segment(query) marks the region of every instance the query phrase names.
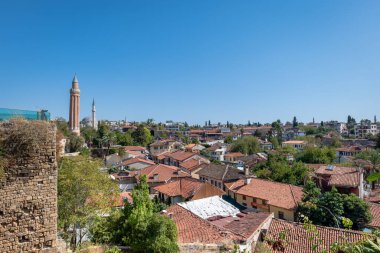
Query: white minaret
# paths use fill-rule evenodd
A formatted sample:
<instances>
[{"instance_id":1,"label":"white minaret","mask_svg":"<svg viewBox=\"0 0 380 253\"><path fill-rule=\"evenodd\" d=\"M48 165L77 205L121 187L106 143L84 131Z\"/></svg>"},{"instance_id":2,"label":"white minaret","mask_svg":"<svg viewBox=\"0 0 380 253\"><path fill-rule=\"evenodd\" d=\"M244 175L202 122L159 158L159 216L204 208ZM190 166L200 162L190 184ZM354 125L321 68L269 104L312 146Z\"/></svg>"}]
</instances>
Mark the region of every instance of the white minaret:
<instances>
[{"instance_id":1,"label":"white minaret","mask_svg":"<svg viewBox=\"0 0 380 253\"><path fill-rule=\"evenodd\" d=\"M96 118L96 111L95 102L93 98L92 109L92 126L96 131L98 128L98 126Z\"/></svg>"}]
</instances>

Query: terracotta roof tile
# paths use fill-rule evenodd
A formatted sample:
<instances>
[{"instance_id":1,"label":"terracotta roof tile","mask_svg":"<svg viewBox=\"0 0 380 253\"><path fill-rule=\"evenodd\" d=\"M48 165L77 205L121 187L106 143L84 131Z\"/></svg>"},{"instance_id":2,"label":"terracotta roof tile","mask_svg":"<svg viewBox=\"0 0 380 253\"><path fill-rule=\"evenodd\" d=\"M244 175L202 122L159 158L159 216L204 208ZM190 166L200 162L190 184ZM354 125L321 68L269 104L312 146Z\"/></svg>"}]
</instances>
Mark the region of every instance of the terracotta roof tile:
<instances>
[{"instance_id":1,"label":"terracotta roof tile","mask_svg":"<svg viewBox=\"0 0 380 253\"><path fill-rule=\"evenodd\" d=\"M195 159L190 159L186 161L180 164L179 163L179 167L181 167L187 169L191 171L198 168L203 165L205 165L207 164L199 160Z\"/></svg>"},{"instance_id":2,"label":"terracotta roof tile","mask_svg":"<svg viewBox=\"0 0 380 253\"><path fill-rule=\"evenodd\" d=\"M145 151L146 149L145 147L139 146L126 146L123 148L127 151Z\"/></svg>"},{"instance_id":3,"label":"terracotta roof tile","mask_svg":"<svg viewBox=\"0 0 380 253\"><path fill-rule=\"evenodd\" d=\"M137 158L133 158L123 161L124 166L125 165L130 165L136 163L143 163L152 165L156 164L152 161L151 161L139 158L135 157Z\"/></svg>"},{"instance_id":4,"label":"terracotta roof tile","mask_svg":"<svg viewBox=\"0 0 380 253\"><path fill-rule=\"evenodd\" d=\"M228 241L235 240L243 240L243 237L225 229L212 224L212 223L197 216L191 212L182 207L178 205L173 205L166 210L176 224L179 244L180 243L224 243Z\"/></svg>"},{"instance_id":5,"label":"terracotta roof tile","mask_svg":"<svg viewBox=\"0 0 380 253\"><path fill-rule=\"evenodd\" d=\"M234 183L227 183L225 184L229 189L238 194L261 199L267 200L269 205L271 205L291 210L296 208L298 204L302 199L303 191L301 190L304 188L288 184L276 182L261 179L253 178L249 184L245 185L243 178Z\"/></svg>"},{"instance_id":6,"label":"terracotta roof tile","mask_svg":"<svg viewBox=\"0 0 380 253\"><path fill-rule=\"evenodd\" d=\"M130 192L121 192L119 196L119 197L116 202L115 207L120 207L124 206L125 202L126 201L131 204L133 204L133 200L132 195Z\"/></svg>"},{"instance_id":7,"label":"terracotta roof tile","mask_svg":"<svg viewBox=\"0 0 380 253\"><path fill-rule=\"evenodd\" d=\"M357 171L357 169L352 167L343 167L339 166L327 165L321 165L315 172L316 174L323 175L329 175L340 174L340 175L348 173L352 173ZM329 166L330 168L329 170Z\"/></svg>"},{"instance_id":8,"label":"terracotta roof tile","mask_svg":"<svg viewBox=\"0 0 380 253\"><path fill-rule=\"evenodd\" d=\"M138 157L143 157L143 159L146 155L141 153L141 152L129 150L128 150L125 152Z\"/></svg>"},{"instance_id":9,"label":"terracotta roof tile","mask_svg":"<svg viewBox=\"0 0 380 253\"><path fill-rule=\"evenodd\" d=\"M285 233L285 251L277 251L273 250L272 252L297 253L311 253L315 252L311 247L317 242L314 240L310 240L311 234L305 229L303 224L289 222L277 219L273 219L266 235L266 238L273 240L278 240L281 232ZM362 232L351 230L347 230L334 228L330 227L316 226L318 233L318 238L321 239L322 244L318 249L318 253L324 249L331 253L330 248L333 244L333 243L337 242L341 244L347 242L356 242L365 238L366 234Z\"/></svg>"},{"instance_id":10,"label":"terracotta roof tile","mask_svg":"<svg viewBox=\"0 0 380 253\"><path fill-rule=\"evenodd\" d=\"M195 153L183 151L182 150L178 150L173 152L165 154L165 156L170 158L174 160L181 161L183 161L197 154L195 154Z\"/></svg>"},{"instance_id":11,"label":"terracotta roof tile","mask_svg":"<svg viewBox=\"0 0 380 253\"><path fill-rule=\"evenodd\" d=\"M147 175L148 179L148 182L167 182L171 180L172 179L185 177L189 177L191 176L187 173L174 166L170 166L162 164L155 164L157 165L152 165L138 171L134 171L135 175ZM157 179L153 178L156 173L158 175Z\"/></svg>"},{"instance_id":12,"label":"terracotta roof tile","mask_svg":"<svg viewBox=\"0 0 380 253\"><path fill-rule=\"evenodd\" d=\"M192 178L182 178L182 179L162 185L158 186L154 188L155 190L171 197L180 196L181 196L186 199L194 195L194 194L204 183Z\"/></svg>"},{"instance_id":13,"label":"terracotta roof tile","mask_svg":"<svg viewBox=\"0 0 380 253\"><path fill-rule=\"evenodd\" d=\"M186 149L191 149L196 146L196 144L192 143L185 146Z\"/></svg>"},{"instance_id":14,"label":"terracotta roof tile","mask_svg":"<svg viewBox=\"0 0 380 253\"><path fill-rule=\"evenodd\" d=\"M369 203L370 211L370 212L372 216L373 217L371 222L368 225L369 227L380 228L380 206L379 204Z\"/></svg>"},{"instance_id":15,"label":"terracotta roof tile","mask_svg":"<svg viewBox=\"0 0 380 253\"><path fill-rule=\"evenodd\" d=\"M232 166L226 165L221 165L213 164L211 163L206 166L196 173L201 176L210 177L219 180L226 181L226 182L230 181L237 180L244 177L244 172Z\"/></svg>"},{"instance_id":16,"label":"terracotta roof tile","mask_svg":"<svg viewBox=\"0 0 380 253\"><path fill-rule=\"evenodd\" d=\"M241 213L236 217L228 217L213 221L211 222L214 224L225 228L233 232L241 235L245 238L249 238L256 230L260 228L263 223L273 215L271 213L261 212L251 212L247 213Z\"/></svg>"},{"instance_id":17,"label":"terracotta roof tile","mask_svg":"<svg viewBox=\"0 0 380 253\"><path fill-rule=\"evenodd\" d=\"M358 172L354 172L352 173L331 175L330 179L328 183L329 186L346 187L358 187L360 184L360 173Z\"/></svg>"}]
</instances>

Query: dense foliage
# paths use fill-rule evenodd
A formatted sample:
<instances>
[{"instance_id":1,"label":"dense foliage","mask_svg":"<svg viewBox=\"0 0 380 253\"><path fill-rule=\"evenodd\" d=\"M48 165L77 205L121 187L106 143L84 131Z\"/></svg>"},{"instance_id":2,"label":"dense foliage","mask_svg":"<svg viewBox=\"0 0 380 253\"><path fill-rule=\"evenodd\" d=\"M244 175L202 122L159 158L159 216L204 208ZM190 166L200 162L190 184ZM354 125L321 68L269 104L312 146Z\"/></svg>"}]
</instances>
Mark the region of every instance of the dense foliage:
<instances>
[{"instance_id":1,"label":"dense foliage","mask_svg":"<svg viewBox=\"0 0 380 253\"><path fill-rule=\"evenodd\" d=\"M140 124L135 130L130 130L126 132L114 131L112 130L107 122L101 121L98 126L98 130L97 131L90 126L85 126L81 128L81 136L79 137L70 133L68 129L68 122L61 118L56 121L57 128L63 135L69 139L68 152L76 152L80 150L85 142L89 147L97 147L102 148L107 150L107 154L109 154L111 150L111 146L116 145L128 146L132 145L147 146L152 142L153 138L149 129L144 124Z\"/></svg>"},{"instance_id":2,"label":"dense foliage","mask_svg":"<svg viewBox=\"0 0 380 253\"><path fill-rule=\"evenodd\" d=\"M302 162L295 162L291 164L287 160L285 156L279 155L269 155L267 163L257 165L253 168L253 172L258 178L269 179L274 181L286 183L296 185L303 185L304 181L308 174L309 170Z\"/></svg>"},{"instance_id":3,"label":"dense foliage","mask_svg":"<svg viewBox=\"0 0 380 253\"><path fill-rule=\"evenodd\" d=\"M127 245L131 247L134 252L165 252L170 253L179 251L177 243L177 233L175 223L169 218L156 212L162 210L149 198L149 190L145 176L143 176L138 185L134 188L132 193L133 201L133 206L127 202L123 210L114 210L109 217L103 218L98 217L90 228L90 232L92 237L92 241L97 243L119 245Z\"/></svg>"},{"instance_id":4,"label":"dense foliage","mask_svg":"<svg viewBox=\"0 0 380 253\"><path fill-rule=\"evenodd\" d=\"M296 159L305 163L318 164L326 164L333 163L334 160L336 156L336 154L335 150L327 147L320 148L318 147L313 147L309 146L304 148L304 150L297 154Z\"/></svg>"},{"instance_id":5,"label":"dense foliage","mask_svg":"<svg viewBox=\"0 0 380 253\"><path fill-rule=\"evenodd\" d=\"M371 217L368 205L365 201L353 194L341 194L334 188L330 191L324 193L323 194L313 181L308 181L305 186L303 199L298 208L298 213L309 218L314 224L319 225L335 227L342 227L343 221L342 217L352 220L352 229L360 229L366 224L371 221Z\"/></svg>"},{"instance_id":6,"label":"dense foliage","mask_svg":"<svg viewBox=\"0 0 380 253\"><path fill-rule=\"evenodd\" d=\"M64 236L70 243L72 248L81 243L82 238L84 235L83 230L89 222L100 214L108 211L112 205L118 190L117 185L111 180L107 174L100 171L101 161L86 157L78 156L80 157L62 158L60 162L58 173L58 225L64 234ZM80 240L77 242L77 237Z\"/></svg>"},{"instance_id":7,"label":"dense foliage","mask_svg":"<svg viewBox=\"0 0 380 253\"><path fill-rule=\"evenodd\" d=\"M239 139L233 142L231 146L231 152L240 152L244 154L250 155L260 151L260 146L258 141L257 138L256 138L252 136L248 136Z\"/></svg>"}]
</instances>

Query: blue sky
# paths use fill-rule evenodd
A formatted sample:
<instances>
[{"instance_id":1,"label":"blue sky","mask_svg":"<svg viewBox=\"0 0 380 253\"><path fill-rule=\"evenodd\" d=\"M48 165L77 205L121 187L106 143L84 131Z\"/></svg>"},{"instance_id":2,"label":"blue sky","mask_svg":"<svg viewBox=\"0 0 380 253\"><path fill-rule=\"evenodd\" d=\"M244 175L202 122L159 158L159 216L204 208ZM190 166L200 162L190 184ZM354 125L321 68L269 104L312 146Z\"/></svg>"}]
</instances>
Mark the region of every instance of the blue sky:
<instances>
[{"instance_id":1,"label":"blue sky","mask_svg":"<svg viewBox=\"0 0 380 253\"><path fill-rule=\"evenodd\" d=\"M295 114L300 121L311 121L314 116L317 121L334 119L345 120L349 113L357 118L370 118L379 113L380 75L380 1L321 0L279 1L184 0L70 1L15 0L0 2L0 74L1 78L0 107L24 109L47 108L54 117L61 116L68 118L69 90L73 74L77 73L81 90L81 117L90 115L92 98L96 100L99 119L124 119L140 121L151 117L158 121L171 120L203 123L206 119L215 122L270 122L276 119L289 122Z\"/></svg>"}]
</instances>

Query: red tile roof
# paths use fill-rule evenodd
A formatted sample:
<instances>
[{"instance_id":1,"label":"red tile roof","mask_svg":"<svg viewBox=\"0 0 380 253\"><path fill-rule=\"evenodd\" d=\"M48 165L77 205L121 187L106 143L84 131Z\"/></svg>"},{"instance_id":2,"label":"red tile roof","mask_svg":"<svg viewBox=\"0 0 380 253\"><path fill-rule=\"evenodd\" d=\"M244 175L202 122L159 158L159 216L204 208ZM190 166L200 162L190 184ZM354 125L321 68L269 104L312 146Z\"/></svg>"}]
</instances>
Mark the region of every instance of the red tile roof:
<instances>
[{"instance_id":1,"label":"red tile roof","mask_svg":"<svg viewBox=\"0 0 380 253\"><path fill-rule=\"evenodd\" d=\"M179 180L155 187L154 189L159 192L171 197L180 196L181 196L186 199L194 195L194 194L204 183L192 178L184 178Z\"/></svg>"},{"instance_id":2,"label":"red tile roof","mask_svg":"<svg viewBox=\"0 0 380 253\"><path fill-rule=\"evenodd\" d=\"M244 179L241 179L235 182L231 183L225 183L226 187L232 191L238 194L260 199L267 200L269 205L280 207L286 209L292 210L296 208L298 204L302 199L303 192L301 191L304 188L288 184L270 181L256 178L252 178L250 183L246 185L244 183Z\"/></svg>"},{"instance_id":3,"label":"red tile roof","mask_svg":"<svg viewBox=\"0 0 380 253\"><path fill-rule=\"evenodd\" d=\"M316 174L323 175L329 175L340 174L340 175L348 173L352 173L357 171L357 169L352 167L346 167L336 166L330 167L333 169L328 169L330 165L321 165L315 172Z\"/></svg>"},{"instance_id":4,"label":"red tile roof","mask_svg":"<svg viewBox=\"0 0 380 253\"><path fill-rule=\"evenodd\" d=\"M145 147L139 146L126 146L123 148L127 151L145 151L146 149Z\"/></svg>"},{"instance_id":5,"label":"red tile roof","mask_svg":"<svg viewBox=\"0 0 380 253\"><path fill-rule=\"evenodd\" d=\"M376 228L380 228L380 204L368 203L370 208L370 212L372 216L372 221L367 225L370 227Z\"/></svg>"},{"instance_id":6,"label":"red tile roof","mask_svg":"<svg viewBox=\"0 0 380 253\"><path fill-rule=\"evenodd\" d=\"M205 165L207 164L199 160L194 159L190 159L186 161L180 164L179 163L179 167L181 167L189 170L190 171L191 171L198 168L203 165Z\"/></svg>"},{"instance_id":7,"label":"red tile roof","mask_svg":"<svg viewBox=\"0 0 380 253\"><path fill-rule=\"evenodd\" d=\"M367 199L367 201L375 203L379 203L380 201L380 189L375 189L371 191L370 195Z\"/></svg>"},{"instance_id":8,"label":"red tile roof","mask_svg":"<svg viewBox=\"0 0 380 253\"><path fill-rule=\"evenodd\" d=\"M137 163L143 163L152 165L156 164L152 161L151 161L139 158L135 157L137 158L132 158L124 161L123 164L127 166L128 165L134 164Z\"/></svg>"},{"instance_id":9,"label":"red tile roof","mask_svg":"<svg viewBox=\"0 0 380 253\"><path fill-rule=\"evenodd\" d=\"M173 205L166 210L168 215L170 215L175 223L177 228L178 239L179 243L225 243L226 241L237 240L243 240L243 237L225 229L212 224L212 223L197 216L191 212L184 208L178 205Z\"/></svg>"},{"instance_id":10,"label":"red tile roof","mask_svg":"<svg viewBox=\"0 0 380 253\"><path fill-rule=\"evenodd\" d=\"M130 192L121 192L119 196L119 197L116 202L115 207L120 207L124 206L125 202L126 201L131 204L133 204L133 200L132 195Z\"/></svg>"},{"instance_id":11,"label":"red tile roof","mask_svg":"<svg viewBox=\"0 0 380 253\"><path fill-rule=\"evenodd\" d=\"M191 149L197 145L193 143L191 144L189 144L184 147L187 149Z\"/></svg>"},{"instance_id":12,"label":"red tile roof","mask_svg":"<svg viewBox=\"0 0 380 253\"><path fill-rule=\"evenodd\" d=\"M358 172L354 172L352 173L331 175L330 179L328 183L329 186L344 187L358 187L360 184L360 173Z\"/></svg>"},{"instance_id":13,"label":"red tile roof","mask_svg":"<svg viewBox=\"0 0 380 253\"><path fill-rule=\"evenodd\" d=\"M211 222L214 224L223 227L233 232L241 235L246 238L249 238L256 230L260 228L263 223L273 215L271 213L261 212L252 212L248 213L242 213L238 214L238 217L231 217L231 216L217 220Z\"/></svg>"},{"instance_id":14,"label":"red tile roof","mask_svg":"<svg viewBox=\"0 0 380 253\"><path fill-rule=\"evenodd\" d=\"M147 175L148 179L148 182L167 182L171 180L172 179L185 177L189 177L191 176L187 173L174 166L170 166L162 164L157 164L145 168L141 170L137 171L135 171L136 175ZM156 175L157 173L158 177L156 180L154 177L155 173Z\"/></svg>"},{"instance_id":15,"label":"red tile roof","mask_svg":"<svg viewBox=\"0 0 380 253\"><path fill-rule=\"evenodd\" d=\"M139 157L145 157L145 154L143 154L140 152L128 150L126 152L132 155Z\"/></svg>"},{"instance_id":16,"label":"red tile roof","mask_svg":"<svg viewBox=\"0 0 380 253\"><path fill-rule=\"evenodd\" d=\"M165 154L165 156L170 158L174 160L181 161L183 161L197 154L195 154L195 153L183 151L182 150L178 150L173 152Z\"/></svg>"},{"instance_id":17,"label":"red tile roof","mask_svg":"<svg viewBox=\"0 0 380 253\"><path fill-rule=\"evenodd\" d=\"M266 238L270 240L279 240L280 234L285 233L284 246L284 251L272 250L272 252L297 253L310 253L317 252L312 249L313 245L318 242L315 240L321 239L322 244L321 244L317 251L322 252L324 248L327 252L331 252L330 248L336 241L340 244L348 242L356 242L360 240L365 239L366 234L362 232L351 230L339 229L330 227L316 226L318 233L318 239L310 240L311 233L305 229L303 224L289 222L277 219L273 219L266 235ZM268 245L268 241L265 243Z\"/></svg>"}]
</instances>

